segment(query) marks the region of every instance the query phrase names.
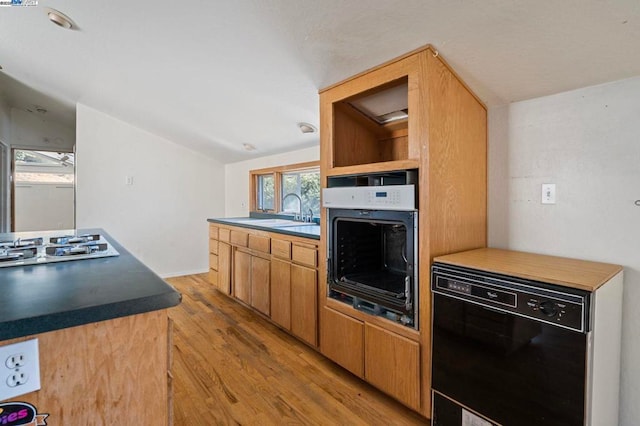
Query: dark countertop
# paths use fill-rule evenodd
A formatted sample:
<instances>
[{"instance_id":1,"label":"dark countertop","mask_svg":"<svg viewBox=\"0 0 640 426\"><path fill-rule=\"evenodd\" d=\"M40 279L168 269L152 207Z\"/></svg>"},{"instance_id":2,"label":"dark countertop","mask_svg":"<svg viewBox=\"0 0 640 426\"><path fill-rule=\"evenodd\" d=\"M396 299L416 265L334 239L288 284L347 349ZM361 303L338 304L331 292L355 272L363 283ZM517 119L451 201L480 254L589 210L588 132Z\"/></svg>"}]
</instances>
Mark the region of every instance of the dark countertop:
<instances>
[{"instance_id":1,"label":"dark countertop","mask_svg":"<svg viewBox=\"0 0 640 426\"><path fill-rule=\"evenodd\" d=\"M274 215L263 215L257 217L253 215L249 217L215 218L209 218L208 222L248 228L289 235L318 240L320 239L320 226L317 224L306 224L302 223L296 227L294 224L287 224L287 226L282 226L268 225L271 219L281 220ZM260 220L264 220L264 224L260 224ZM246 221L252 221L249 223ZM288 220L282 219L284 221Z\"/></svg>"},{"instance_id":2,"label":"dark countertop","mask_svg":"<svg viewBox=\"0 0 640 426\"><path fill-rule=\"evenodd\" d=\"M77 234L101 233L119 252L119 256L24 266L0 267L0 288L2 296L2 307L0 311L0 340L5 340L40 333L163 309L178 305L182 295L139 261L115 240L101 229L82 229ZM23 233L11 234L0 234L0 239L10 239Z\"/></svg>"}]
</instances>

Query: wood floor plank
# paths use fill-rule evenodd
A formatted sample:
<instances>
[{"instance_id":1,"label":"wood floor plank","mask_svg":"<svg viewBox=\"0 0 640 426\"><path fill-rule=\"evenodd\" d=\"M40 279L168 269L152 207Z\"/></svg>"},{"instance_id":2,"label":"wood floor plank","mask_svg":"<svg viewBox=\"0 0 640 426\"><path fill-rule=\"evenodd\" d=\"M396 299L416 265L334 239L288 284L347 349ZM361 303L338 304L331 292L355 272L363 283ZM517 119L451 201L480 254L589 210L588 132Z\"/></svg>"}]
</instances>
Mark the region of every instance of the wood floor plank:
<instances>
[{"instance_id":1,"label":"wood floor plank","mask_svg":"<svg viewBox=\"0 0 640 426\"><path fill-rule=\"evenodd\" d=\"M172 375L174 395L174 422L175 426L227 425L429 425L428 421L335 364L310 347L283 331L255 312L214 289L202 274L168 279L183 295L182 303L168 312L174 323Z\"/></svg>"}]
</instances>

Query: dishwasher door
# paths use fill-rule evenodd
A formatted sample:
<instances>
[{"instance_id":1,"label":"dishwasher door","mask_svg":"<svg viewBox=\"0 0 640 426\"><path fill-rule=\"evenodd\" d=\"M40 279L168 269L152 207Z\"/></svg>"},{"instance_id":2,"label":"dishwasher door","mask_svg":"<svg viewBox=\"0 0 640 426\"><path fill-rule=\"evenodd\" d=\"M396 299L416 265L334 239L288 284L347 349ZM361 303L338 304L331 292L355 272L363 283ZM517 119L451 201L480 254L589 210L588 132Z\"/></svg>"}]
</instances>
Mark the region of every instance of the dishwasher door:
<instances>
[{"instance_id":1,"label":"dishwasher door","mask_svg":"<svg viewBox=\"0 0 640 426\"><path fill-rule=\"evenodd\" d=\"M487 425L494 424L524 426L560 426L583 425L585 421L585 400L588 334L586 325L588 318L584 315L588 300L585 292L562 293L563 288L550 286L537 288L535 282L509 282L505 277L470 274L457 275L457 271L441 270L434 274L432 281L433 298L432 387L434 400L432 421L434 426Z\"/></svg>"}]
</instances>

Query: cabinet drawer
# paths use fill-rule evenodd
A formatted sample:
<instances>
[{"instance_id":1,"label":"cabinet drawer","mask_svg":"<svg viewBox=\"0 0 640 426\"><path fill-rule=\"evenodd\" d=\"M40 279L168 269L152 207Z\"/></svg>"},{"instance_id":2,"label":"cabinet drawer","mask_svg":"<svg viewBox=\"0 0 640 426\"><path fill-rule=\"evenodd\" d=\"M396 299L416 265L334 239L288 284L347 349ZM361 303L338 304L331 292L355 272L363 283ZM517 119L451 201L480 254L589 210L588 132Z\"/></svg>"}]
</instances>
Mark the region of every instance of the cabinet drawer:
<instances>
[{"instance_id":1,"label":"cabinet drawer","mask_svg":"<svg viewBox=\"0 0 640 426\"><path fill-rule=\"evenodd\" d=\"M219 232L219 228L216 226L210 225L209 230L209 238L216 240L218 239Z\"/></svg>"},{"instance_id":2,"label":"cabinet drawer","mask_svg":"<svg viewBox=\"0 0 640 426\"><path fill-rule=\"evenodd\" d=\"M254 250L260 251L266 253L270 253L270 239L271 238L257 235L249 234L248 239L248 247Z\"/></svg>"},{"instance_id":3,"label":"cabinet drawer","mask_svg":"<svg viewBox=\"0 0 640 426\"><path fill-rule=\"evenodd\" d=\"M293 244L292 251L292 260L297 263L315 268L317 265L317 250L315 249L294 245Z\"/></svg>"},{"instance_id":4,"label":"cabinet drawer","mask_svg":"<svg viewBox=\"0 0 640 426\"><path fill-rule=\"evenodd\" d=\"M218 253L218 242L219 241L210 239L209 242L209 253L217 255Z\"/></svg>"},{"instance_id":5,"label":"cabinet drawer","mask_svg":"<svg viewBox=\"0 0 640 426\"><path fill-rule=\"evenodd\" d=\"M230 241L230 231L229 229L221 228L219 230L219 238L217 238L221 241L229 243Z\"/></svg>"},{"instance_id":6,"label":"cabinet drawer","mask_svg":"<svg viewBox=\"0 0 640 426\"><path fill-rule=\"evenodd\" d=\"M291 258L291 242L277 239L271 239L271 251L274 256L290 260Z\"/></svg>"},{"instance_id":7,"label":"cabinet drawer","mask_svg":"<svg viewBox=\"0 0 640 426\"><path fill-rule=\"evenodd\" d=\"M231 230L230 233L230 244L238 246L247 247L248 243L248 233L246 232Z\"/></svg>"},{"instance_id":8,"label":"cabinet drawer","mask_svg":"<svg viewBox=\"0 0 640 426\"><path fill-rule=\"evenodd\" d=\"M218 255L210 253L209 258L209 265L210 269L216 270L217 272L218 268Z\"/></svg>"}]
</instances>

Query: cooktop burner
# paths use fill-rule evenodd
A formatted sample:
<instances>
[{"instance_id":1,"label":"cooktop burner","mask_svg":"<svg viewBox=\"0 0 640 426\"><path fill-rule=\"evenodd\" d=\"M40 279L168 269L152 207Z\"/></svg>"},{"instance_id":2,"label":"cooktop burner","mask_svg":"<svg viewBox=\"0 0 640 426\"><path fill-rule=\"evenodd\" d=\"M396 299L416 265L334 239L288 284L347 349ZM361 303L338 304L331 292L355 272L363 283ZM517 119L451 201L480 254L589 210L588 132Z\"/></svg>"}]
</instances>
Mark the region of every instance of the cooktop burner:
<instances>
[{"instance_id":1,"label":"cooktop burner","mask_svg":"<svg viewBox=\"0 0 640 426\"><path fill-rule=\"evenodd\" d=\"M87 234L79 235L72 233L50 231L43 232L43 236L24 238L8 239L4 238L0 239L0 267L18 266L74 260L119 256L117 251L101 234Z\"/></svg>"}]
</instances>

